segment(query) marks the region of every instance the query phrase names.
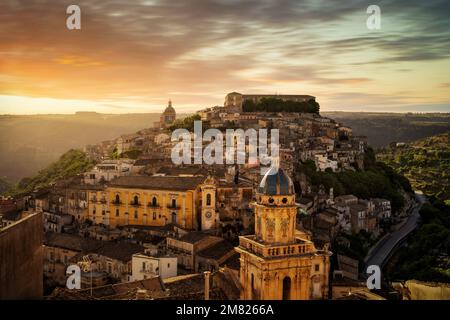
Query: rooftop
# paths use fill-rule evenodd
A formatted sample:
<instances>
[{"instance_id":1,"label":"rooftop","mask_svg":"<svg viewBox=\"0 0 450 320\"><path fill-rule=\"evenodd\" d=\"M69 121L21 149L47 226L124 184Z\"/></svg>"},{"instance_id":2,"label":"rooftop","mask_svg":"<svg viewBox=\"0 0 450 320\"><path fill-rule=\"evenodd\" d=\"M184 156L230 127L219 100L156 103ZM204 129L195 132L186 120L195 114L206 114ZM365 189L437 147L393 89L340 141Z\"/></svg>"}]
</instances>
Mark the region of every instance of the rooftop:
<instances>
[{"instance_id":1,"label":"rooftop","mask_svg":"<svg viewBox=\"0 0 450 320\"><path fill-rule=\"evenodd\" d=\"M179 176L175 177L165 176L121 176L111 181L110 184L111 187L121 187L141 189L160 190L175 190L179 191L192 190L196 189L198 185L202 183L205 177L185 177Z\"/></svg>"},{"instance_id":2,"label":"rooftop","mask_svg":"<svg viewBox=\"0 0 450 320\"><path fill-rule=\"evenodd\" d=\"M191 231L193 232L189 232L182 236L178 239L180 241L189 243L194 244L200 241L209 237L212 237L209 234L198 231Z\"/></svg>"},{"instance_id":3,"label":"rooftop","mask_svg":"<svg viewBox=\"0 0 450 320\"><path fill-rule=\"evenodd\" d=\"M228 242L224 240L215 244L200 251L197 255L206 258L210 259L214 259L216 260L221 258L227 254L231 251L234 251L234 246L232 245Z\"/></svg>"},{"instance_id":4,"label":"rooftop","mask_svg":"<svg viewBox=\"0 0 450 320\"><path fill-rule=\"evenodd\" d=\"M137 244L124 242L120 242L116 243L112 242L105 242L105 244L97 249L94 253L108 257L113 259L118 260L125 262L131 261L133 254L139 253L144 251L145 247Z\"/></svg>"},{"instance_id":5,"label":"rooftop","mask_svg":"<svg viewBox=\"0 0 450 320\"><path fill-rule=\"evenodd\" d=\"M159 277L155 277L144 280L116 284L97 287L92 288L92 297L90 293L90 289L75 290L71 290L64 288L56 288L48 298L51 300L83 300L90 299L94 300L103 299L107 300L112 299L118 300L121 299L136 299L137 290L147 290L147 294L151 296L160 296L164 295L164 286Z\"/></svg>"},{"instance_id":6,"label":"rooftop","mask_svg":"<svg viewBox=\"0 0 450 320\"><path fill-rule=\"evenodd\" d=\"M46 232L44 238L44 244L48 246L55 247L81 252L90 252L95 250L104 244L100 241L88 238L84 238L78 235L72 234L60 233L50 232Z\"/></svg>"}]
</instances>

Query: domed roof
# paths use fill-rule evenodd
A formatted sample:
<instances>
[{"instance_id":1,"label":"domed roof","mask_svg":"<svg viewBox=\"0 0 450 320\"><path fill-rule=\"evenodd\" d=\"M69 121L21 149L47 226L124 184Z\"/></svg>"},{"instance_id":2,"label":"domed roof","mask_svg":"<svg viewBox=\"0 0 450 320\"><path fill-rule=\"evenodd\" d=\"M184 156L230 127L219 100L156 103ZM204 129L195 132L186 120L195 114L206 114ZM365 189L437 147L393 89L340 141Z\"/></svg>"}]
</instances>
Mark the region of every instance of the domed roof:
<instances>
[{"instance_id":1,"label":"domed roof","mask_svg":"<svg viewBox=\"0 0 450 320\"><path fill-rule=\"evenodd\" d=\"M175 109L172 107L172 103L171 100L169 100L168 105L164 111L165 115L167 113L175 113Z\"/></svg>"},{"instance_id":2,"label":"domed roof","mask_svg":"<svg viewBox=\"0 0 450 320\"><path fill-rule=\"evenodd\" d=\"M268 195L291 195L295 193L294 188L292 181L289 176L285 174L283 170L276 167L271 167L264 176L260 183L258 190L258 193Z\"/></svg>"}]
</instances>

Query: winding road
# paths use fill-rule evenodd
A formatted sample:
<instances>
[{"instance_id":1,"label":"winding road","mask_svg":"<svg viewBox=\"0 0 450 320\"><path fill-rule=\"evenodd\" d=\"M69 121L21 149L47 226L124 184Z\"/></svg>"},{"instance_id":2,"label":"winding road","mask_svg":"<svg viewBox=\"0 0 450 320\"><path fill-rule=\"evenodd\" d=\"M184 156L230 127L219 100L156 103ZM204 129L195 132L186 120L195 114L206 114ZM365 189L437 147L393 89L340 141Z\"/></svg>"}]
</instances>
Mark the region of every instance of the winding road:
<instances>
[{"instance_id":1,"label":"winding road","mask_svg":"<svg viewBox=\"0 0 450 320\"><path fill-rule=\"evenodd\" d=\"M383 240L377 244L377 246L371 251L369 255L366 259L366 266L376 265L382 268L391 256L393 252L406 238L410 233L416 229L419 218L420 218L419 211L422 206L426 201L426 197L420 192L415 192L416 201L417 201L413 208L411 209L412 211L404 224L397 230L393 232Z\"/></svg>"}]
</instances>

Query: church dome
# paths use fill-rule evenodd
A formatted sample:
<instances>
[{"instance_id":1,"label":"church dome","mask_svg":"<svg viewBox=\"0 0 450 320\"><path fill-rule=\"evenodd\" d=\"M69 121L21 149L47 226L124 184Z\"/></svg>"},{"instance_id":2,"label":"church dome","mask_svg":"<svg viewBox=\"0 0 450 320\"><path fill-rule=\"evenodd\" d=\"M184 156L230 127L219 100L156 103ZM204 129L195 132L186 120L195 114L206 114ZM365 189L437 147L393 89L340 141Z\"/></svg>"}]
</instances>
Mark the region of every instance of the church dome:
<instances>
[{"instance_id":1,"label":"church dome","mask_svg":"<svg viewBox=\"0 0 450 320\"><path fill-rule=\"evenodd\" d=\"M172 103L169 99L168 105L164 111L164 114L175 114L175 110L172 106Z\"/></svg>"},{"instance_id":2,"label":"church dome","mask_svg":"<svg viewBox=\"0 0 450 320\"><path fill-rule=\"evenodd\" d=\"M277 169L277 167L272 167L264 176L260 183L258 190L258 193L268 195L292 195L295 193L294 188L292 181L288 175L286 175L282 169Z\"/></svg>"}]
</instances>

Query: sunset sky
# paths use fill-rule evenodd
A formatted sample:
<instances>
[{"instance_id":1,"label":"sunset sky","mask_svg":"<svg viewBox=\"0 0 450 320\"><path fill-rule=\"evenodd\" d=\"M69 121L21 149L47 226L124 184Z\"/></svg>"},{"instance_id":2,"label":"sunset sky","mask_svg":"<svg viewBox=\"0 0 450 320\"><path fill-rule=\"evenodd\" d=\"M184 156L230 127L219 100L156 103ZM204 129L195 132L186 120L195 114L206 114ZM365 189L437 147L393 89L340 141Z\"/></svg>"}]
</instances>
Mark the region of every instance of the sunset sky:
<instances>
[{"instance_id":1,"label":"sunset sky","mask_svg":"<svg viewBox=\"0 0 450 320\"><path fill-rule=\"evenodd\" d=\"M347 1L253 0L249 1L223 0L162 1L154 0L100 0L76 1L1 0L0 5L0 114L69 113L86 110L108 113L161 112L170 98L178 112L188 112L215 105L222 105L226 93L233 91L248 93L308 94L316 96L322 110L367 111L450 111L450 0ZM67 30L66 25L66 7L75 3L81 7L81 30ZM381 7L381 30L370 30L366 27L367 7L373 3Z\"/></svg>"}]
</instances>

